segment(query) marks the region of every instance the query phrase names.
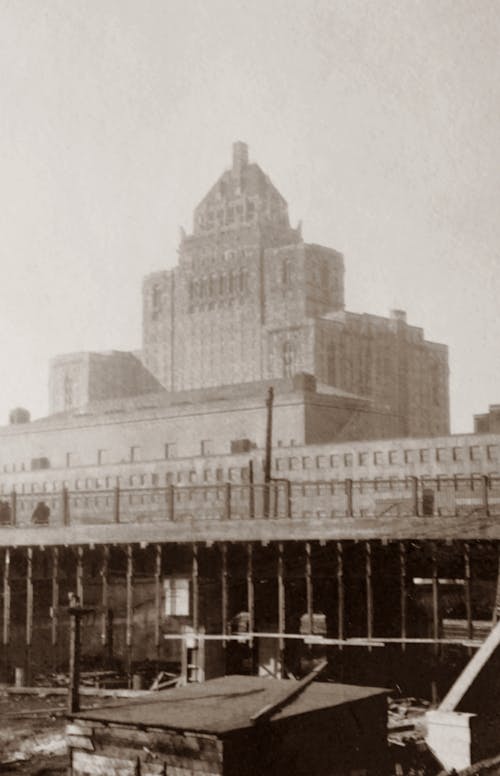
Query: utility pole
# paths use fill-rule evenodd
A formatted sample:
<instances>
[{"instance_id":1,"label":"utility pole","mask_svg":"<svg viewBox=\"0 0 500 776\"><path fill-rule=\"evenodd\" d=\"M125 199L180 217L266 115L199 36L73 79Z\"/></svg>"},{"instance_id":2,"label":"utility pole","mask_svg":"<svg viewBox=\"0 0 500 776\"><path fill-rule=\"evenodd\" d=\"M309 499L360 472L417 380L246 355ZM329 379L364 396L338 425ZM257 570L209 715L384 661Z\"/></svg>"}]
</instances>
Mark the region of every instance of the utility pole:
<instances>
[{"instance_id":1,"label":"utility pole","mask_svg":"<svg viewBox=\"0 0 500 776\"><path fill-rule=\"evenodd\" d=\"M273 412L274 390L271 386L268 391L267 401L266 399L267 412L266 439L264 473L264 517L269 517L271 477L272 455L272 434Z\"/></svg>"}]
</instances>

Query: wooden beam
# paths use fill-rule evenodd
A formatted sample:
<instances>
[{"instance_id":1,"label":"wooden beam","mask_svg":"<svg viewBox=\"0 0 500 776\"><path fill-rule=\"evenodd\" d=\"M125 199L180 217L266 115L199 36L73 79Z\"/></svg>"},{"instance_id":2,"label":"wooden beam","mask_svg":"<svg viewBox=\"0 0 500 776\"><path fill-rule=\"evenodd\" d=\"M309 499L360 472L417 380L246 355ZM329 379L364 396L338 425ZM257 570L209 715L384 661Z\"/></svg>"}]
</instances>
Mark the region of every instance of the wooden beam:
<instances>
[{"instance_id":1,"label":"wooden beam","mask_svg":"<svg viewBox=\"0 0 500 776\"><path fill-rule=\"evenodd\" d=\"M26 559L27 563L26 568L26 616L25 635L26 657L26 680L29 686L31 679L31 654L33 635L33 548L28 546Z\"/></svg>"},{"instance_id":2,"label":"wooden beam","mask_svg":"<svg viewBox=\"0 0 500 776\"><path fill-rule=\"evenodd\" d=\"M52 646L56 646L58 642L58 621L59 599L59 548L55 546L52 550L52 566L51 589L51 642Z\"/></svg>"},{"instance_id":3,"label":"wooden beam","mask_svg":"<svg viewBox=\"0 0 500 776\"><path fill-rule=\"evenodd\" d=\"M344 640L344 590L343 567L343 547L341 542L336 542L336 564L337 586L337 632L339 640Z\"/></svg>"},{"instance_id":4,"label":"wooden beam","mask_svg":"<svg viewBox=\"0 0 500 776\"><path fill-rule=\"evenodd\" d=\"M278 580L278 628L279 634L285 633L286 627L285 593L284 578L284 566L283 543L279 541L278 546L277 582ZM280 672L281 676L283 675L284 663L284 655L285 643L281 634L279 640L279 650Z\"/></svg>"},{"instance_id":5,"label":"wooden beam","mask_svg":"<svg viewBox=\"0 0 500 776\"><path fill-rule=\"evenodd\" d=\"M366 606L367 628L367 636L370 641L373 637L373 598L372 575L372 548L370 542L365 542L365 568L366 590ZM370 646L369 649L371 651Z\"/></svg>"},{"instance_id":6,"label":"wooden beam","mask_svg":"<svg viewBox=\"0 0 500 776\"><path fill-rule=\"evenodd\" d=\"M248 629L250 633L253 633L255 624L254 597L253 565L253 547L251 543L247 543L247 571L246 575L247 591L247 604L249 619Z\"/></svg>"},{"instance_id":7,"label":"wooden beam","mask_svg":"<svg viewBox=\"0 0 500 776\"><path fill-rule=\"evenodd\" d=\"M6 548L4 558L3 581L3 627L2 640L4 646L8 646L10 642L10 630L11 608L11 591L10 578L11 556L11 552L10 548Z\"/></svg>"},{"instance_id":8,"label":"wooden beam","mask_svg":"<svg viewBox=\"0 0 500 776\"><path fill-rule=\"evenodd\" d=\"M27 547L26 564L26 618L25 641L27 648L31 647L33 632L33 547Z\"/></svg>"},{"instance_id":9,"label":"wooden beam","mask_svg":"<svg viewBox=\"0 0 500 776\"><path fill-rule=\"evenodd\" d=\"M400 541L399 546L400 585L400 607L401 627L402 651L405 651L406 647L405 642L407 635L407 560L406 547L404 543Z\"/></svg>"},{"instance_id":10,"label":"wooden beam","mask_svg":"<svg viewBox=\"0 0 500 776\"><path fill-rule=\"evenodd\" d=\"M307 613L307 625L309 634L312 634L313 630L313 591L312 574L311 551L311 546L310 542L306 542L305 549L306 554L305 563L306 591Z\"/></svg>"},{"instance_id":11,"label":"wooden beam","mask_svg":"<svg viewBox=\"0 0 500 776\"><path fill-rule=\"evenodd\" d=\"M127 671L129 678L129 683L131 683L132 648L133 622L133 546L129 544L126 549L126 558L127 562L126 573L126 635L127 665Z\"/></svg>"},{"instance_id":12,"label":"wooden beam","mask_svg":"<svg viewBox=\"0 0 500 776\"><path fill-rule=\"evenodd\" d=\"M109 550L109 546L105 545L103 549L101 575L101 601L103 613L102 618L101 641L104 646L109 646L108 642L109 632Z\"/></svg>"},{"instance_id":13,"label":"wooden beam","mask_svg":"<svg viewBox=\"0 0 500 776\"><path fill-rule=\"evenodd\" d=\"M192 600L193 612L192 619L194 632L197 633L199 626L199 580L198 557L198 547L196 543L192 543Z\"/></svg>"},{"instance_id":14,"label":"wooden beam","mask_svg":"<svg viewBox=\"0 0 500 776\"><path fill-rule=\"evenodd\" d=\"M220 547L221 555L221 587L222 609L221 616L222 614L222 632L225 636L228 632L228 579L227 556L227 543L222 543ZM223 646L226 646L226 642L223 640Z\"/></svg>"},{"instance_id":15,"label":"wooden beam","mask_svg":"<svg viewBox=\"0 0 500 776\"><path fill-rule=\"evenodd\" d=\"M431 552L432 554L432 599L433 633L433 638L436 642L439 638L439 609L438 586L439 582L438 577L437 548L435 543L433 543Z\"/></svg>"},{"instance_id":16,"label":"wooden beam","mask_svg":"<svg viewBox=\"0 0 500 776\"><path fill-rule=\"evenodd\" d=\"M468 543L464 543L463 551L464 573L464 588L465 606L467 622L467 634L469 639L473 638L472 600L471 595L471 571L470 548ZM469 654L471 651L469 647Z\"/></svg>"},{"instance_id":17,"label":"wooden beam","mask_svg":"<svg viewBox=\"0 0 500 776\"><path fill-rule=\"evenodd\" d=\"M157 657L159 658L160 647L162 642L161 633L162 607L162 592L161 588L162 570L162 562L163 558L162 553L162 544L156 544L155 561L155 572L154 576L155 594L155 617L154 634Z\"/></svg>"},{"instance_id":18,"label":"wooden beam","mask_svg":"<svg viewBox=\"0 0 500 776\"><path fill-rule=\"evenodd\" d=\"M82 607L84 603L83 596L84 598L83 575L83 547L79 546L77 549L76 572L76 595Z\"/></svg>"}]
</instances>

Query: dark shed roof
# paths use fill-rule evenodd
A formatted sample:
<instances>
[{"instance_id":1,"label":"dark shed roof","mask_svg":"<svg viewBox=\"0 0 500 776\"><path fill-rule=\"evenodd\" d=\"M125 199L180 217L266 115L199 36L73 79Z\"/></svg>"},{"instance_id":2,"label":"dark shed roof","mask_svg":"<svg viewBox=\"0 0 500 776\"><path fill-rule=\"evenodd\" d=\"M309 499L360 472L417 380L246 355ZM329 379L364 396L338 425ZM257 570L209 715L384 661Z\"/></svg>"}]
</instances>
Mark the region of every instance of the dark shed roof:
<instances>
[{"instance_id":1,"label":"dark shed roof","mask_svg":"<svg viewBox=\"0 0 500 776\"><path fill-rule=\"evenodd\" d=\"M158 696L150 699L113 705L77 713L72 716L79 719L141 727L151 727L220 734L252 727L251 717L265 706L280 701L293 687L291 680L277 680L266 678L235 675L165 691ZM271 721L302 715L328 708L352 704L371 697L388 693L383 689L341 684L314 682L286 706L271 717Z\"/></svg>"}]
</instances>

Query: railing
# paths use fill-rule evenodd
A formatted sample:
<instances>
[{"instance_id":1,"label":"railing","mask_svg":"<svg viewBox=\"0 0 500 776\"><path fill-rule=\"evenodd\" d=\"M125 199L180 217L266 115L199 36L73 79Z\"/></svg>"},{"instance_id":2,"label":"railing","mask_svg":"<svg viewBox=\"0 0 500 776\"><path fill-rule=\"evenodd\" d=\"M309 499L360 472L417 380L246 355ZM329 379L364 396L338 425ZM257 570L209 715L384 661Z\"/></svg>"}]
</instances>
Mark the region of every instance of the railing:
<instances>
[{"instance_id":1,"label":"railing","mask_svg":"<svg viewBox=\"0 0 500 776\"><path fill-rule=\"evenodd\" d=\"M69 491L63 488L60 492L23 494L14 491L8 496L0 497L0 526L28 526L154 522L220 521L224 520L366 518L432 516L500 515L500 476L493 477L473 475L468 477L424 478L409 477L402 479L376 480L342 480L299 482L281 479L267 484L227 484L207 485L122 488Z\"/></svg>"}]
</instances>

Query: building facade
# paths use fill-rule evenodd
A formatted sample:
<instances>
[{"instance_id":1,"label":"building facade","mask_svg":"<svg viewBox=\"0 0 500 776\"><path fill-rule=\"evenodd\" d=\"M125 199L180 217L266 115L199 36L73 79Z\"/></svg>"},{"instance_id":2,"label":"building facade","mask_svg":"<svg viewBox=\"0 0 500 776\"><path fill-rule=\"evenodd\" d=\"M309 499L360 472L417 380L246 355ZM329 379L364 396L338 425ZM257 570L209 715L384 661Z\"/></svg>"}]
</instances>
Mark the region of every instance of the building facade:
<instances>
[{"instance_id":1,"label":"building facade","mask_svg":"<svg viewBox=\"0 0 500 776\"><path fill-rule=\"evenodd\" d=\"M398 417L397 435L447 434L449 430L448 372L447 347L426 341L421 329L408 325L403 311L394 311L389 318L351 313L344 311L344 264L342 255L329 248L303 242L300 228L290 227L287 203L257 164L249 163L247 145L237 142L233 149L233 163L195 209L193 234L181 236L178 267L146 276L143 287L143 359L146 366L170 392L286 378L303 371L316 376L317 381L369 399L386 412Z\"/></svg>"}]
</instances>

